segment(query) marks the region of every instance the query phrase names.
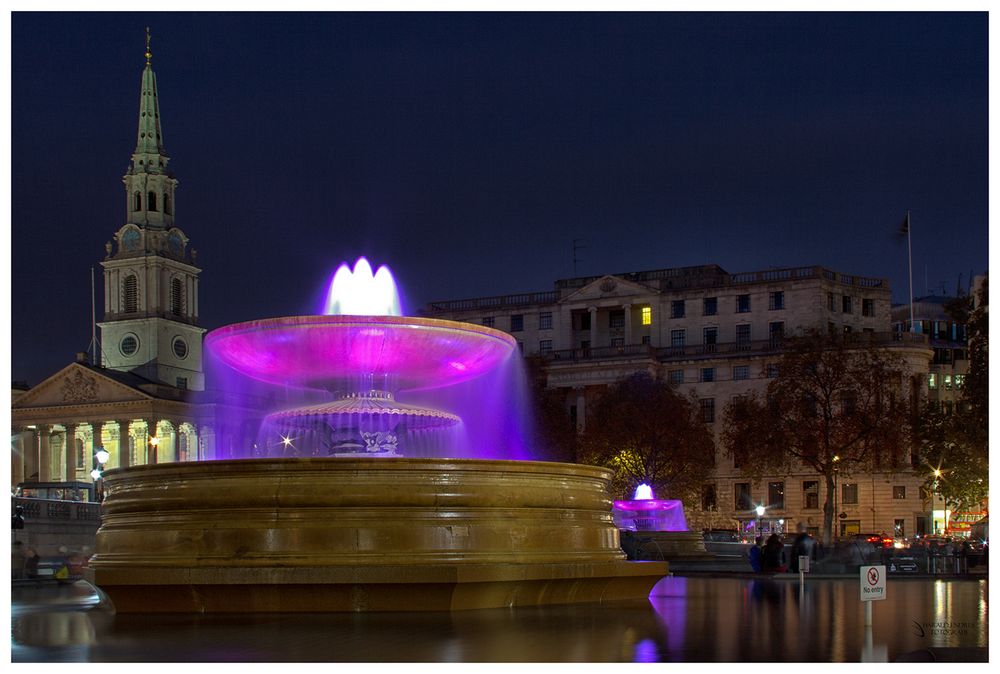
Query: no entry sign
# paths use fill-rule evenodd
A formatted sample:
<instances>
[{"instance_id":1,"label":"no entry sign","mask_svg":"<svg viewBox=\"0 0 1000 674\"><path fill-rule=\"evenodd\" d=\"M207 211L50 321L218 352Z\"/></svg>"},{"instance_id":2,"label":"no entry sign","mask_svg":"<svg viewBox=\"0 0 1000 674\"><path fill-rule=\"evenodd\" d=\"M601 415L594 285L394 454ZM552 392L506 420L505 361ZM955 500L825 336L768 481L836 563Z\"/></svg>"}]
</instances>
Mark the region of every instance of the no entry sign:
<instances>
[{"instance_id":1,"label":"no entry sign","mask_svg":"<svg viewBox=\"0 0 1000 674\"><path fill-rule=\"evenodd\" d=\"M886 598L886 581L885 566L880 565L878 566L860 566L860 597L861 601L865 601L882 600Z\"/></svg>"}]
</instances>

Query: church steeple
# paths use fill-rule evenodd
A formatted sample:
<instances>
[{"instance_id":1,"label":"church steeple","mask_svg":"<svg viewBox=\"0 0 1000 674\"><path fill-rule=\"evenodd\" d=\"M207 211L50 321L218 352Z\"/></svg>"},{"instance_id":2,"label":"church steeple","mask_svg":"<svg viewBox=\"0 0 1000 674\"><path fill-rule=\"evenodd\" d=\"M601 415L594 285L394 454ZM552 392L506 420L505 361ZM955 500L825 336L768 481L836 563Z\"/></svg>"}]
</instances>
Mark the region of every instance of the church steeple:
<instances>
[{"instance_id":1,"label":"church steeple","mask_svg":"<svg viewBox=\"0 0 1000 674\"><path fill-rule=\"evenodd\" d=\"M169 159L164 151L160 121L156 79L151 63L150 38L149 27L146 31L146 65L142 73L137 142L129 172L130 174L143 173L165 173Z\"/></svg>"},{"instance_id":2,"label":"church steeple","mask_svg":"<svg viewBox=\"0 0 1000 674\"><path fill-rule=\"evenodd\" d=\"M168 228L173 225L174 207L174 192L177 182L167 167L169 159L164 150L160 118L156 77L151 64L150 35L147 26L145 55L146 64L142 74L136 147L124 180L126 186L128 222L154 228Z\"/></svg>"},{"instance_id":3,"label":"church steeple","mask_svg":"<svg viewBox=\"0 0 1000 674\"><path fill-rule=\"evenodd\" d=\"M137 142L129 168L123 178L126 194L126 220L114 236L116 245L107 242L104 262L105 298L104 320L100 325L102 333L102 366L111 369L133 372L151 380L177 387L201 390L205 387L201 351L203 328L199 327L198 289L200 269L196 265L196 254L184 232L174 225L176 180L167 168L168 158L163 149L156 80L151 63L152 56L147 27L144 69L142 73Z\"/></svg>"}]
</instances>

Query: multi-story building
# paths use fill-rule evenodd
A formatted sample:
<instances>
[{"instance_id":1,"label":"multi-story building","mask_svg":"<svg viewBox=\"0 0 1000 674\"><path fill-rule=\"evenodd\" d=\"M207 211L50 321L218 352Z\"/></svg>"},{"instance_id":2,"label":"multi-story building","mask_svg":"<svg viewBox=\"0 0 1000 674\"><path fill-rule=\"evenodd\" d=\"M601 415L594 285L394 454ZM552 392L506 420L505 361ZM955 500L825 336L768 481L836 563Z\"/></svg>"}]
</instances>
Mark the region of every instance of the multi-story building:
<instances>
[{"instance_id":1,"label":"multi-story building","mask_svg":"<svg viewBox=\"0 0 1000 674\"><path fill-rule=\"evenodd\" d=\"M564 391L566 411L580 430L585 429L587 406L604 387L640 369L660 375L699 400L704 420L719 437L724 406L735 396L766 389L782 353L783 338L818 331L834 333L868 333L871 340L904 356L911 374L925 378L933 355L925 335L899 335L892 332L890 291L887 280L845 274L814 266L730 274L715 264L557 280L553 291L435 302L426 307L425 315L486 325L506 331L516 338L524 355L542 357L548 388ZM701 502L685 504L691 527L735 528L756 521L755 506L765 505L768 520L785 528L803 521L814 532L822 526L823 487L821 477L807 470L757 481L747 479L719 445L707 460L714 464L714 480L704 485ZM908 470L903 473L838 476L836 500L840 535L870 531L911 535L927 528L919 487L924 478Z\"/></svg>"}]
</instances>

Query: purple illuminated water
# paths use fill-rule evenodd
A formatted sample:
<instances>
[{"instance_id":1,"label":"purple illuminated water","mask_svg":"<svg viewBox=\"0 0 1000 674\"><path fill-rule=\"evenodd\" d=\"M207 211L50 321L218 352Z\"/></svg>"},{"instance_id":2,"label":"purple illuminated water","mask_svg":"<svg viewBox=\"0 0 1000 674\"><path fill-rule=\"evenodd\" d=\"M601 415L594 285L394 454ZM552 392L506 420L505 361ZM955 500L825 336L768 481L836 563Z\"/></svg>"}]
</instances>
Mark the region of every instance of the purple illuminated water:
<instances>
[{"instance_id":1,"label":"purple illuminated water","mask_svg":"<svg viewBox=\"0 0 1000 674\"><path fill-rule=\"evenodd\" d=\"M655 499L652 488L645 484L641 484L636 488L633 500L615 500L612 513L615 524L620 530L641 531L660 531L671 532L688 531L682 503L680 500Z\"/></svg>"},{"instance_id":2,"label":"purple illuminated water","mask_svg":"<svg viewBox=\"0 0 1000 674\"><path fill-rule=\"evenodd\" d=\"M231 398L215 458L294 456L412 456L470 458L528 458L527 392L514 338L503 332L467 323L399 316L399 299L390 270L382 265L374 275L368 262L362 257L352 270L343 263L331 281L325 304L326 315L264 319L226 326L213 331L204 339L211 380L219 380Z\"/></svg>"}]
</instances>

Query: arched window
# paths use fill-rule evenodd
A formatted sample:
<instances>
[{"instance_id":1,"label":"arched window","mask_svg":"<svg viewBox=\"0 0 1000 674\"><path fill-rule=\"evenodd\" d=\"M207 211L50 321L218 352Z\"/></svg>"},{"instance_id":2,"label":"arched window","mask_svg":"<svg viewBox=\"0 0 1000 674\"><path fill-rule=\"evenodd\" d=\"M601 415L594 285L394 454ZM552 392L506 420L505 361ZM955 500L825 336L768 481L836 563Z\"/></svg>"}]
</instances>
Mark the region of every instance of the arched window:
<instances>
[{"instance_id":1,"label":"arched window","mask_svg":"<svg viewBox=\"0 0 1000 674\"><path fill-rule=\"evenodd\" d=\"M177 434L178 446L178 461L183 462L189 460L188 451L188 438L186 432L179 430Z\"/></svg>"},{"instance_id":2,"label":"arched window","mask_svg":"<svg viewBox=\"0 0 1000 674\"><path fill-rule=\"evenodd\" d=\"M122 313L134 313L138 311L138 281L136 275L130 274L124 279L122 291Z\"/></svg>"},{"instance_id":3,"label":"arched window","mask_svg":"<svg viewBox=\"0 0 1000 674\"><path fill-rule=\"evenodd\" d=\"M148 211L157 211L156 198L156 192L150 191L147 196Z\"/></svg>"},{"instance_id":4,"label":"arched window","mask_svg":"<svg viewBox=\"0 0 1000 674\"><path fill-rule=\"evenodd\" d=\"M171 313L177 316L182 315L183 305L183 285L180 278L174 278L171 282L171 293L170 297L171 301Z\"/></svg>"},{"instance_id":5,"label":"arched window","mask_svg":"<svg viewBox=\"0 0 1000 674\"><path fill-rule=\"evenodd\" d=\"M172 200L170 194L165 193L163 196L163 210L164 214L168 215L172 215Z\"/></svg>"},{"instance_id":6,"label":"arched window","mask_svg":"<svg viewBox=\"0 0 1000 674\"><path fill-rule=\"evenodd\" d=\"M135 191L133 198L133 211L142 211L141 198L141 194L139 191Z\"/></svg>"}]
</instances>

